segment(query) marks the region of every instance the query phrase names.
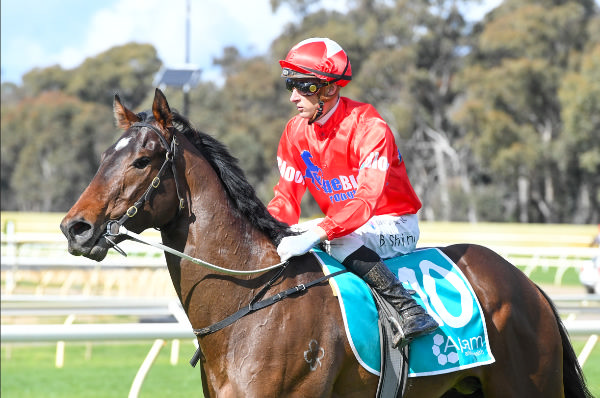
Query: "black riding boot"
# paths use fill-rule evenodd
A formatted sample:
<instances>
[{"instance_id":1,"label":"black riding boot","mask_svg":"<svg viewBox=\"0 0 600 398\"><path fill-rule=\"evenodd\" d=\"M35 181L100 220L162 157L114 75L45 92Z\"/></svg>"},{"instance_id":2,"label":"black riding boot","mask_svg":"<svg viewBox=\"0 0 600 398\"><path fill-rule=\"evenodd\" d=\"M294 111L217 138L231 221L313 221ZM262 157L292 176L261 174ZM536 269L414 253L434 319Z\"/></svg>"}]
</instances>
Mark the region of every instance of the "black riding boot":
<instances>
[{"instance_id":1,"label":"black riding boot","mask_svg":"<svg viewBox=\"0 0 600 398\"><path fill-rule=\"evenodd\" d=\"M401 317L400 322L401 328L405 338L410 340L419 336L429 334L438 328L438 324L412 297L402 285L395 275L391 272L383 262L377 262L362 278L381 295L386 300L395 307Z\"/></svg>"},{"instance_id":2,"label":"black riding boot","mask_svg":"<svg viewBox=\"0 0 600 398\"><path fill-rule=\"evenodd\" d=\"M412 297L406 290L398 279L381 260L380 256L368 248L363 246L344 259L343 263L345 266L364 280L386 300L395 307L401 318L400 325L405 338L410 340L416 337L430 333L436 329L439 325Z\"/></svg>"}]
</instances>

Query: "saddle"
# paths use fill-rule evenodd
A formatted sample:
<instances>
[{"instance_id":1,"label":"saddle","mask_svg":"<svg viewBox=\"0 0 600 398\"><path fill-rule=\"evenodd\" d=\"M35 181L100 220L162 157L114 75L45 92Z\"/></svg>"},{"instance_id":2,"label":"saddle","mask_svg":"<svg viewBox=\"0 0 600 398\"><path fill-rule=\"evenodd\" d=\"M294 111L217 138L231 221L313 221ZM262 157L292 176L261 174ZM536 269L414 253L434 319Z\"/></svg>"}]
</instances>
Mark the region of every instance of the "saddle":
<instances>
[{"instance_id":1,"label":"saddle","mask_svg":"<svg viewBox=\"0 0 600 398\"><path fill-rule=\"evenodd\" d=\"M406 255L385 260L386 264L411 293L417 302L441 325L434 333L418 337L409 342L401 341L398 348L393 348L403 336L398 322L399 316L391 305L366 284L362 279L351 273L339 274L329 279L334 295L338 297L348 339L358 361L366 370L380 377L377 396L387 398L402 396L406 383L406 377L436 375L493 363L495 359L491 353L483 314L475 293L460 269L438 249L417 249ZM313 253L320 263L326 276L346 268L322 250L314 249Z\"/></svg>"}]
</instances>

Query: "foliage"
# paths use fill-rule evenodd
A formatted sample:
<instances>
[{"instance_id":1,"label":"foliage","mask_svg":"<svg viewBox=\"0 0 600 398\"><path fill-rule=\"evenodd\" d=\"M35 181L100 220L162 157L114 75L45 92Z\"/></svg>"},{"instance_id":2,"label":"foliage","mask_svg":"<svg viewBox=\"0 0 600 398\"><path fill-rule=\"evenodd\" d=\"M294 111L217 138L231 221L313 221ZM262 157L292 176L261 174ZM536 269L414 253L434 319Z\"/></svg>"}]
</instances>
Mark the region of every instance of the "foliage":
<instances>
[{"instance_id":1,"label":"foliage","mask_svg":"<svg viewBox=\"0 0 600 398\"><path fill-rule=\"evenodd\" d=\"M3 115L1 123L2 207L25 211L38 211L67 210L87 185L99 162L99 154L115 136L110 109L97 104L86 103L58 91L49 91L23 101L9 112Z\"/></svg>"},{"instance_id":2,"label":"foliage","mask_svg":"<svg viewBox=\"0 0 600 398\"><path fill-rule=\"evenodd\" d=\"M506 206L505 218L528 222L533 220L548 222L582 222L598 218L598 208L593 194L598 188L597 183L587 184L585 190L581 189L582 184L575 179L583 170L577 167L568 170L560 164L579 156L565 145L570 139L564 131L563 119L565 106L558 95L561 84L572 70L573 59L577 58L586 44L586 25L591 16L587 2L574 1L550 5L539 2L518 3L508 0L490 15L480 34L469 65L458 73L461 89L461 99L454 110L453 121L460 126L471 150L493 183L506 185L510 203L517 206Z\"/></svg>"},{"instance_id":3,"label":"foliage","mask_svg":"<svg viewBox=\"0 0 600 398\"><path fill-rule=\"evenodd\" d=\"M587 192L593 207L597 208L600 203L600 42L587 53L582 56L578 67L571 70L566 74L559 91L559 97L563 106L563 117L564 129L562 135L564 143L558 150L559 160L558 166L561 171L569 176L575 183L572 189L582 191L582 196Z\"/></svg>"},{"instance_id":4,"label":"foliage","mask_svg":"<svg viewBox=\"0 0 600 398\"><path fill-rule=\"evenodd\" d=\"M121 98L136 109L152 89L153 79L161 64L153 45L131 43L126 45L112 48L92 58L86 59L81 66L76 69L72 75L66 88L67 92L76 96L85 101L103 103L111 107L113 95L118 92Z\"/></svg>"},{"instance_id":5,"label":"foliage","mask_svg":"<svg viewBox=\"0 0 600 398\"><path fill-rule=\"evenodd\" d=\"M198 129L212 134L229 146L262 199L267 203L279 174L274 159L278 141L286 120L295 113L280 78L279 61L296 42L311 36L327 36L341 43L352 61L353 80L341 94L373 104L392 127L411 179L424 204L421 216L424 220L554 222L596 223L600 216L599 72L600 17L594 0L505 0L477 23L468 22L463 11L475 0L452 1L444 0L348 0L346 12L321 10L321 0L271 0L272 10L290 6L299 18L285 27L265 54L245 58L236 47L228 47L213 61L223 72L224 82L203 81L189 93L190 118ZM108 109L115 91L133 109L148 109L153 77L161 65L154 48L145 44L130 43L91 57L74 70L64 70L57 66L32 70L23 77L23 86L2 85L2 209L28 208L62 210L85 180L91 179L103 143L112 136ZM73 152L61 160L82 163L74 180L58 177L59 160L50 160L33 140L45 126L62 125L64 135L73 141ZM33 105L40 106L48 92L68 94L83 109L78 118L89 121L85 128L60 117L61 107L26 110ZM165 89L172 108L182 109L183 94L175 88ZM49 179L50 200L30 195L30 190ZM318 214L314 204L307 198L303 203L303 217ZM97 128L103 132L84 138L84 130ZM5 136L4 127L12 129L14 137ZM48 147L61 143L46 139Z\"/></svg>"}]
</instances>

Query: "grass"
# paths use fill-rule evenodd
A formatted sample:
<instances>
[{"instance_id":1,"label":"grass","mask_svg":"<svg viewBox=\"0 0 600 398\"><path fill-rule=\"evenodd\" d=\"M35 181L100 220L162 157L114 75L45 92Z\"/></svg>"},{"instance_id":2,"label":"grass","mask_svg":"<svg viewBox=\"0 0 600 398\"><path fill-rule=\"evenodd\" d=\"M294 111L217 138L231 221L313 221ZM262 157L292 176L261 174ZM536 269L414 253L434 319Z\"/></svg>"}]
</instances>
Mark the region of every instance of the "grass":
<instances>
[{"instance_id":1,"label":"grass","mask_svg":"<svg viewBox=\"0 0 600 398\"><path fill-rule=\"evenodd\" d=\"M552 268L536 267L533 272L529 275L530 279L534 281L540 285L553 285L556 273L556 269ZM561 286L580 286L582 294L585 292L584 288L579 280L579 275L577 270L573 268L569 268L562 277ZM523 271L526 267L518 267Z\"/></svg>"},{"instance_id":2,"label":"grass","mask_svg":"<svg viewBox=\"0 0 600 398\"><path fill-rule=\"evenodd\" d=\"M594 397L600 397L600 345L597 343L595 347L585 363L583 369L587 384ZM579 336L572 338L572 344L576 353L579 354L583 348L588 337Z\"/></svg>"},{"instance_id":3,"label":"grass","mask_svg":"<svg viewBox=\"0 0 600 398\"><path fill-rule=\"evenodd\" d=\"M55 368L56 345L2 345L1 364L1 397L6 398L97 398L126 397L138 370L150 349L152 341L115 344L93 343L90 357L86 359L87 344L83 343L66 343L64 368ZM181 357L177 365L171 365L169 361L171 347L170 343L163 347L144 382L139 397L143 398L158 397L203 397L199 369L190 367L188 360L195 351L194 345L189 341L182 342L180 352Z\"/></svg>"},{"instance_id":4,"label":"grass","mask_svg":"<svg viewBox=\"0 0 600 398\"><path fill-rule=\"evenodd\" d=\"M574 246L587 247L598 232L598 227L594 225L578 224L534 224L512 223L490 223L482 222L474 224L462 222L435 222L421 221L420 225L421 233L420 241L422 245L432 242L461 243L466 242L491 245L495 243L500 243L506 245L529 246ZM6 212L1 212L0 215L2 231L6 231L6 221L12 221L19 232L60 233L59 224L66 213Z\"/></svg>"},{"instance_id":5,"label":"grass","mask_svg":"<svg viewBox=\"0 0 600 398\"><path fill-rule=\"evenodd\" d=\"M423 221L419 223L421 232L419 240L420 245L441 242L445 244L460 243L474 243L489 246L565 247L588 247L598 232L598 225L574 224L535 224L513 223L490 223L482 222L473 224L462 222L431 222Z\"/></svg>"},{"instance_id":6,"label":"grass","mask_svg":"<svg viewBox=\"0 0 600 398\"><path fill-rule=\"evenodd\" d=\"M94 343L91 352L91 358L86 359L86 343L70 343L66 345L64 368L56 369L54 365L56 345L3 345L1 352L1 394L3 398L106 398L127 396L138 369L151 347L152 342L132 342L119 344ZM179 364L173 365L169 364L170 343L162 349L146 378L139 396L143 398L162 397L203 397L199 370L191 367L187 361L195 349L190 341L181 343ZM593 395L600 397L600 347L596 346L584 367L584 373ZM577 337L573 339L574 350L579 354L585 343L585 338Z\"/></svg>"}]
</instances>

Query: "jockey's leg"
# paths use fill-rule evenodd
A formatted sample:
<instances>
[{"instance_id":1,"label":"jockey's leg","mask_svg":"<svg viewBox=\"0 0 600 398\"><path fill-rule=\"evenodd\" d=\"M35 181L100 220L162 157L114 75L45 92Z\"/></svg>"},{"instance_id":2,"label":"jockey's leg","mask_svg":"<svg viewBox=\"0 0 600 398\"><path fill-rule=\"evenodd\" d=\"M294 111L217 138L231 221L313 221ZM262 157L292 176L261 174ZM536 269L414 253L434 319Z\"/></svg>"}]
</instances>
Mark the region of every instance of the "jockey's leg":
<instances>
[{"instance_id":1,"label":"jockey's leg","mask_svg":"<svg viewBox=\"0 0 600 398\"><path fill-rule=\"evenodd\" d=\"M380 257L374 251L362 245L360 248L352 253L344 259L342 263L351 271L360 277L379 293L382 297L395 307L401 318L399 321L405 338L410 340L416 337L433 332L439 325L412 297L402 285L398 279L382 261Z\"/></svg>"}]
</instances>

